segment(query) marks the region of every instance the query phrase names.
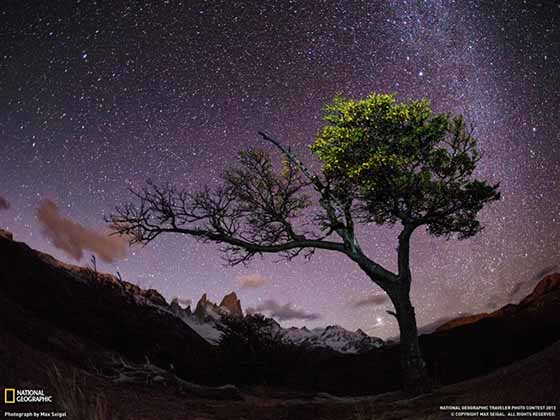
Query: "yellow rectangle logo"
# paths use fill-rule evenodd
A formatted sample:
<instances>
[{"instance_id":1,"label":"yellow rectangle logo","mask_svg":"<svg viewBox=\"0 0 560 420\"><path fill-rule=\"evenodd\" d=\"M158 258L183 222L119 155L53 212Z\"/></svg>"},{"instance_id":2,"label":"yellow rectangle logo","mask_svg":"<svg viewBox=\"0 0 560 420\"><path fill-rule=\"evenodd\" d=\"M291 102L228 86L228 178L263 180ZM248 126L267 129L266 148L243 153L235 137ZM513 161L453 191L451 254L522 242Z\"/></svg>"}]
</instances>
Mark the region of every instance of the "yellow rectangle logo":
<instances>
[{"instance_id":1,"label":"yellow rectangle logo","mask_svg":"<svg viewBox=\"0 0 560 420\"><path fill-rule=\"evenodd\" d=\"M14 388L5 388L4 393L4 402L7 404L11 403L15 403L15 395L16 393Z\"/></svg>"}]
</instances>

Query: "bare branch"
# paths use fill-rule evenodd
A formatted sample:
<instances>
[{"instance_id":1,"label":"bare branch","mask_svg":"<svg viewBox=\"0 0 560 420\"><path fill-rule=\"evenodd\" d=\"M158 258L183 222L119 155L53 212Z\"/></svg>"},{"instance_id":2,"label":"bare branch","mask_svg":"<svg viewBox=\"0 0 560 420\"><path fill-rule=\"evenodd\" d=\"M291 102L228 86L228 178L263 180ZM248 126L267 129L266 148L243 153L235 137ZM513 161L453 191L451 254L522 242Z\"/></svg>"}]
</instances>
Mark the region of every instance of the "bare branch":
<instances>
[{"instance_id":1,"label":"bare branch","mask_svg":"<svg viewBox=\"0 0 560 420\"><path fill-rule=\"evenodd\" d=\"M118 208L108 221L116 232L130 236L133 242L147 244L163 233L177 233L190 235L200 240L221 243L228 263L233 265L247 262L256 255L267 253L280 253L283 258L291 259L299 255L303 249L323 249L345 252L345 244L325 240L325 234L313 234L308 229L301 231L299 221L301 214L311 203L304 191L310 183L300 176L300 171L290 162L285 162L283 170L279 175L273 171L270 159L264 152L253 151L241 154L241 166L224 173L224 185L213 190L207 188L197 193L181 191L170 185L159 186L152 183L139 191L132 192L139 201L138 206L128 203Z\"/></svg>"},{"instance_id":2,"label":"bare branch","mask_svg":"<svg viewBox=\"0 0 560 420\"><path fill-rule=\"evenodd\" d=\"M168 184L162 186L149 182L147 186L139 191L131 191L138 200L138 204L127 203L120 207L108 219L114 232L127 235L136 243L148 244L162 234L175 233L188 235L202 241L219 243L229 265L246 264L255 256L275 252L288 261L303 254L307 259L318 249L340 252L349 256L378 284L396 281L396 275L372 261L363 254L354 235L352 200L344 200L343 191L333 191L317 177L311 174L298 159L276 142L277 146L286 153L282 171L275 172L269 156L261 151L249 151L240 153L240 165L224 173L222 186L211 190L207 188L195 193L177 189ZM307 190L311 185L320 191L319 203L325 213L310 220L306 214L312 203ZM327 239L334 233L343 238L341 242Z\"/></svg>"},{"instance_id":3,"label":"bare branch","mask_svg":"<svg viewBox=\"0 0 560 420\"><path fill-rule=\"evenodd\" d=\"M319 193L323 194L325 187L322 183L319 177L311 173L311 172L299 159L280 143L270 137L266 134L259 131L258 134L266 141L270 142L280 150L294 165L300 169L303 174L311 181Z\"/></svg>"},{"instance_id":4,"label":"bare branch","mask_svg":"<svg viewBox=\"0 0 560 420\"><path fill-rule=\"evenodd\" d=\"M388 310L387 309L386 313L394 317L398 320L397 314L394 311Z\"/></svg>"},{"instance_id":5,"label":"bare branch","mask_svg":"<svg viewBox=\"0 0 560 420\"><path fill-rule=\"evenodd\" d=\"M309 180L313 185L321 197L320 204L325 211L330 224L331 230L337 233L343 240L349 250L355 255L361 252L360 247L354 235L353 222L351 215L349 211L351 207L351 201L343 204L331 190L328 185L325 185L318 176L314 174L293 154L279 142L262 132L258 132L264 140L270 142L280 150ZM344 223L339 216L345 215Z\"/></svg>"}]
</instances>

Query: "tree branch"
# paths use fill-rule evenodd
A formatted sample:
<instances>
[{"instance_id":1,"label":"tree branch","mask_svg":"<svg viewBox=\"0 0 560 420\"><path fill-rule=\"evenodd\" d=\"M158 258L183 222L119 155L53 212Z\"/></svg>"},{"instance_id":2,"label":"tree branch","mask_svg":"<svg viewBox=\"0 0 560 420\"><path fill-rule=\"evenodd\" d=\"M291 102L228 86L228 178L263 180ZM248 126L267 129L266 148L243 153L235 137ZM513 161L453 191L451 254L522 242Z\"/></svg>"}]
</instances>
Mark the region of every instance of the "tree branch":
<instances>
[{"instance_id":1,"label":"tree branch","mask_svg":"<svg viewBox=\"0 0 560 420\"><path fill-rule=\"evenodd\" d=\"M353 222L349 210L332 192L329 187L322 182L318 176L314 174L293 154L279 142L273 139L266 134L259 131L258 134L266 141L270 142L282 152L304 175L313 185L321 197L320 204L325 211L331 227L343 240L350 252L356 257L361 252L360 247L354 236L353 227ZM339 214L345 214L346 223L342 222L339 217Z\"/></svg>"},{"instance_id":2,"label":"tree branch","mask_svg":"<svg viewBox=\"0 0 560 420\"><path fill-rule=\"evenodd\" d=\"M138 205L128 203L116 209L116 214L111 215L108 220L115 232L132 238L131 242L147 244L164 233L186 234L199 240L220 243L230 265L246 263L255 256L266 253L278 253L289 260L303 253L309 258L316 248L344 253L359 265L374 282L385 288L396 281L396 275L368 258L363 254L354 235L351 200L347 200L342 208L338 208L340 201L332 191L315 176L291 153L275 142L287 159L284 169L281 173L274 173L268 154L257 151L242 152L240 156L241 165L224 173L224 185L213 190L207 188L196 194L178 190L169 185L159 186L149 182L147 187L133 193L140 201ZM324 223L319 234L301 227L300 213L310 206L310 200L303 190L310 185L309 179L320 194L320 204L325 212L328 232L324 234ZM342 242L326 240L333 231L342 238Z\"/></svg>"},{"instance_id":3,"label":"tree branch","mask_svg":"<svg viewBox=\"0 0 560 420\"><path fill-rule=\"evenodd\" d=\"M280 150L282 154L286 156L309 180L315 187L318 192L322 194L325 188L319 177L311 173L311 171L294 155L280 143L273 139L263 132L259 131L258 134L266 141L270 142Z\"/></svg>"},{"instance_id":4,"label":"tree branch","mask_svg":"<svg viewBox=\"0 0 560 420\"><path fill-rule=\"evenodd\" d=\"M397 315L394 311L388 310L387 309L386 313L394 317L396 318L394 319L397 319L398 322L398 318Z\"/></svg>"}]
</instances>

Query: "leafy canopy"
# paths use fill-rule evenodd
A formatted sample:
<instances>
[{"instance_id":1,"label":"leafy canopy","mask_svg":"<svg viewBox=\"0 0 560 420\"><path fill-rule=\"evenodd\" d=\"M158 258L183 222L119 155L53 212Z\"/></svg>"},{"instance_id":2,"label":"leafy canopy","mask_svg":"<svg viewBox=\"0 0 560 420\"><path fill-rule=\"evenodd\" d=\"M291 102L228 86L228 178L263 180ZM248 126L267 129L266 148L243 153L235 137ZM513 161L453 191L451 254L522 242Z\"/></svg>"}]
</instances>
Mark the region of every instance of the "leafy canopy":
<instances>
[{"instance_id":1,"label":"leafy canopy","mask_svg":"<svg viewBox=\"0 0 560 420\"><path fill-rule=\"evenodd\" d=\"M338 96L325 107L324 118L326 122L310 148L323 164L322 171L332 191L343 201L356 203L356 209L362 221L383 224L393 224L400 220L403 224L413 226L427 225L430 233L437 236L448 236L456 232L460 239L472 236L482 228L475 218L485 203L499 199L498 185L490 185L482 180L474 179L473 173L480 158L476 140L461 116L451 116L447 114L434 114L428 101L424 99L399 104L391 94L372 94L364 99L355 101Z\"/></svg>"}]
</instances>

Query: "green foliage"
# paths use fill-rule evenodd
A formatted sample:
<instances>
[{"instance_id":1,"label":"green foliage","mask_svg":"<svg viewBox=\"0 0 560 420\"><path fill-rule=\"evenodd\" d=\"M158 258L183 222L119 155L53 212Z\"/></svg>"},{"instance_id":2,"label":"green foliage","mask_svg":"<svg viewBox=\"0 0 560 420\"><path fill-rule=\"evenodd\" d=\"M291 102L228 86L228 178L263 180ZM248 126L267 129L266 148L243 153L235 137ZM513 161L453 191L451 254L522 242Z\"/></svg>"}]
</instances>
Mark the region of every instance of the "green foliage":
<instances>
[{"instance_id":1,"label":"green foliage","mask_svg":"<svg viewBox=\"0 0 560 420\"><path fill-rule=\"evenodd\" d=\"M372 94L364 99L355 101L338 96L325 107L325 123L310 148L323 164L322 171L332 189L341 199L353 201L362 221L393 224L400 220L406 225L427 225L430 234L447 236L457 232L460 239L475 235L481 228L476 216L485 203L499 199L498 185L490 185L483 181L474 179L473 174L480 157L476 140L466 126L462 117L445 114L434 114L428 101L424 99L399 104L392 94Z\"/></svg>"}]
</instances>

